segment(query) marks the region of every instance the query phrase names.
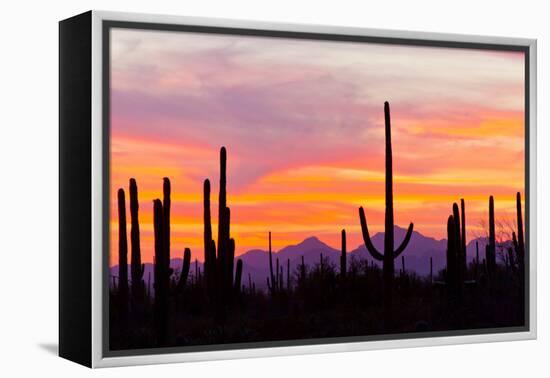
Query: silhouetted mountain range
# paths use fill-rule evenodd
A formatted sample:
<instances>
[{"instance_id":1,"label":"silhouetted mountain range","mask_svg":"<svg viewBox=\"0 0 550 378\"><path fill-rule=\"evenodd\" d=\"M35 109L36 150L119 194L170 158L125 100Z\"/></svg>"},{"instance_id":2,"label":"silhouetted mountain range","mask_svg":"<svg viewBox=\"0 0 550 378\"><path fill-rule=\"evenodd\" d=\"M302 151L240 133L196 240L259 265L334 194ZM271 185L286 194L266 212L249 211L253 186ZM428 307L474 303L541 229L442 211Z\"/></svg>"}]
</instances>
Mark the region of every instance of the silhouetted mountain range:
<instances>
[{"instance_id":1,"label":"silhouetted mountain range","mask_svg":"<svg viewBox=\"0 0 550 378\"><path fill-rule=\"evenodd\" d=\"M435 274L445 267L447 240L443 239L439 240L425 236L414 230L409 245L403 254L407 271L413 271L422 276L428 275L430 269L429 262L431 256L433 260L433 269ZM293 274L300 263L303 255L306 265L313 266L319 263L321 253L323 258L338 269L341 251L331 247L314 236L312 236L295 245L286 246L278 251L273 251L273 257L274 265L277 258L284 270L285 278L287 259L290 259L291 274ZM239 256L243 262L243 284L248 285L248 274L258 288L266 289L266 279L269 275L269 262L267 250L253 249ZM469 240L467 247L467 255L468 261L474 260L476 253L476 240L479 244L479 251L480 261L485 257L485 246L487 242L485 237ZM366 259L370 262L374 261L362 243L356 248L348 252L348 258L350 262L354 259ZM145 272L143 276L146 286L151 276L151 286L154 280L153 263L145 263ZM383 251L384 239L384 232L378 232L372 238L373 243L378 250ZM407 230L395 225L394 230L396 245L404 239ZM170 260L170 265L177 274L182 266L182 258L177 257ZM195 264L193 258L190 270L190 276L195 276ZM111 275L118 276L118 266L112 266ZM396 264L396 271L402 268L400 259ZM203 264L198 262L198 267L203 271ZM374 260L375 265L382 266L379 262Z\"/></svg>"}]
</instances>

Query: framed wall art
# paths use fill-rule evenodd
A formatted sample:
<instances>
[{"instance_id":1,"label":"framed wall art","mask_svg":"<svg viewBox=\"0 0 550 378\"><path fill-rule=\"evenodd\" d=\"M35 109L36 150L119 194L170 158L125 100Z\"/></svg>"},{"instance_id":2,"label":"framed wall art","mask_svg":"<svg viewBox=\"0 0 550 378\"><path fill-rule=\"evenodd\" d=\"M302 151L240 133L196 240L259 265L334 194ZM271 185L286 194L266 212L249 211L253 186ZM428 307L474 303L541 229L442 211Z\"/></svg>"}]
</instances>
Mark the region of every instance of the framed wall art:
<instances>
[{"instance_id":1,"label":"framed wall art","mask_svg":"<svg viewBox=\"0 0 550 378\"><path fill-rule=\"evenodd\" d=\"M536 149L536 41L526 39L267 23L91 11L60 22L60 356L93 367L338 351L526 339L536 337Z\"/></svg>"}]
</instances>

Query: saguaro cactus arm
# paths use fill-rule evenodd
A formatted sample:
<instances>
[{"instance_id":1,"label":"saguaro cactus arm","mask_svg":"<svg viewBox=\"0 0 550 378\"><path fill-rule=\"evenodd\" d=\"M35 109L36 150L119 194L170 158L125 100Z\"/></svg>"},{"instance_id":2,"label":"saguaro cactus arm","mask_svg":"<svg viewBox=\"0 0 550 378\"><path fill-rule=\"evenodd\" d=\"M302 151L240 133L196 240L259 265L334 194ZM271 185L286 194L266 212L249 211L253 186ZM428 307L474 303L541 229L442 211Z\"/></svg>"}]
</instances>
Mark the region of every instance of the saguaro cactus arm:
<instances>
[{"instance_id":1,"label":"saguaro cactus arm","mask_svg":"<svg viewBox=\"0 0 550 378\"><path fill-rule=\"evenodd\" d=\"M514 232L512 232L512 240L515 250L518 251L519 247L518 241L517 240L516 233Z\"/></svg>"},{"instance_id":2,"label":"saguaro cactus arm","mask_svg":"<svg viewBox=\"0 0 550 378\"><path fill-rule=\"evenodd\" d=\"M406 248L411 238L414 226L415 225L411 222L408 228L407 232L403 241L399 247L395 250L394 254L394 258L397 258Z\"/></svg>"},{"instance_id":3,"label":"saguaro cactus arm","mask_svg":"<svg viewBox=\"0 0 550 378\"><path fill-rule=\"evenodd\" d=\"M366 219L363 207L360 207L359 210L360 220L363 238L366 247L369 252L373 258L379 261L383 261L384 257L376 248L373 244L370 237L369 233Z\"/></svg>"},{"instance_id":4,"label":"saguaro cactus arm","mask_svg":"<svg viewBox=\"0 0 550 378\"><path fill-rule=\"evenodd\" d=\"M523 260L525 253L525 248L524 235L523 226L522 211L521 196L520 192L517 192L516 197L517 224L517 238L519 251L522 256L521 257Z\"/></svg>"}]
</instances>

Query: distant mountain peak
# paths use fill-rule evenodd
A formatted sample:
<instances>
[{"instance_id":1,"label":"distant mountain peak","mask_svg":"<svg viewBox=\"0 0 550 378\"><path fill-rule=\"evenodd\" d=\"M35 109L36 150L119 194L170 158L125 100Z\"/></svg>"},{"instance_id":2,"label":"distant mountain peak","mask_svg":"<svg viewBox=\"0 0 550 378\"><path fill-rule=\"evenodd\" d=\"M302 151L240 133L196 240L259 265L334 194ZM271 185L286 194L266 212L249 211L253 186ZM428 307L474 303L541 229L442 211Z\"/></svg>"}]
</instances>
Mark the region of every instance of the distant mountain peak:
<instances>
[{"instance_id":1,"label":"distant mountain peak","mask_svg":"<svg viewBox=\"0 0 550 378\"><path fill-rule=\"evenodd\" d=\"M305 239L301 242L296 245L305 245L309 244L313 245L316 244L320 244L324 245L325 243L322 242L319 238L315 236L312 236Z\"/></svg>"},{"instance_id":2,"label":"distant mountain peak","mask_svg":"<svg viewBox=\"0 0 550 378\"><path fill-rule=\"evenodd\" d=\"M407 231L408 228L402 227L398 225L394 225L394 230Z\"/></svg>"}]
</instances>

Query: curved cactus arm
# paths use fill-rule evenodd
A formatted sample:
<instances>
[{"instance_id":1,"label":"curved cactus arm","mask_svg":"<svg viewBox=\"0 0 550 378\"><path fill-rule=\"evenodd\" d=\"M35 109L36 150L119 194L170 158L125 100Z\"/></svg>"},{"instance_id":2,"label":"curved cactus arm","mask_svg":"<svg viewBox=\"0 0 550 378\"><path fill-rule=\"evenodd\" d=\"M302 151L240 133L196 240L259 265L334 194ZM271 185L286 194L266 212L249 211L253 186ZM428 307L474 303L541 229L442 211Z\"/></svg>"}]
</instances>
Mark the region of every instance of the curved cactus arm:
<instances>
[{"instance_id":1,"label":"curved cactus arm","mask_svg":"<svg viewBox=\"0 0 550 378\"><path fill-rule=\"evenodd\" d=\"M399 247L395 250L394 254L394 258L397 258L406 248L411 238L414 226L412 222L411 222L409 226L405 237L403 241Z\"/></svg>"},{"instance_id":2,"label":"curved cactus arm","mask_svg":"<svg viewBox=\"0 0 550 378\"><path fill-rule=\"evenodd\" d=\"M363 238L366 247L369 252L373 258L379 261L383 261L384 257L376 248L373 244L370 238L368 230L367 223L364 210L361 206L359 209L360 220Z\"/></svg>"},{"instance_id":3,"label":"curved cactus arm","mask_svg":"<svg viewBox=\"0 0 550 378\"><path fill-rule=\"evenodd\" d=\"M514 247L515 251L517 252L519 249L519 245L517 240L516 233L514 232L512 232L512 240Z\"/></svg>"}]
</instances>

